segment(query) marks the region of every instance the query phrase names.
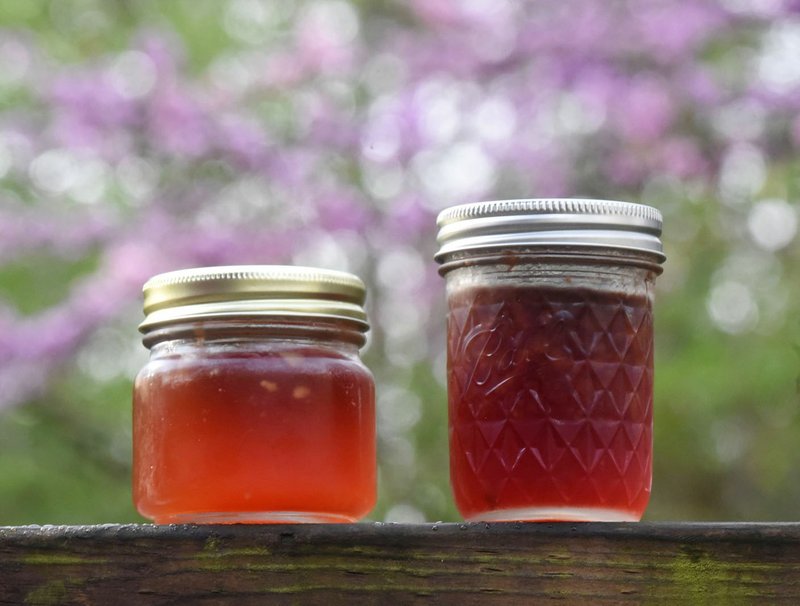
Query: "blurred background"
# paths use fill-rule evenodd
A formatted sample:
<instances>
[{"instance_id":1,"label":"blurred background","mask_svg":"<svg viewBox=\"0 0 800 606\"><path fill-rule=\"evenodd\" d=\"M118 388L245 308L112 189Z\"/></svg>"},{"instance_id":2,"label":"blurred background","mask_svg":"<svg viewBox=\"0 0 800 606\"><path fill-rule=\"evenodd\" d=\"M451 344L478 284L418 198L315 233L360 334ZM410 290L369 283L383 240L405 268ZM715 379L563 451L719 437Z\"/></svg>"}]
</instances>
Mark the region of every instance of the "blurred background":
<instances>
[{"instance_id":1,"label":"blurred background","mask_svg":"<svg viewBox=\"0 0 800 606\"><path fill-rule=\"evenodd\" d=\"M373 332L365 357L379 381L380 500L370 519L413 522L459 519L448 492L443 285L433 262L436 211L454 203L513 197L586 196L639 201L658 207L665 216L666 269L658 282L654 493L646 520L791 520L800 514L799 324L800 256L797 233L800 172L800 3L795 0L682 0L541 2L416 0L217 1L21 0L0 3L0 524L140 521L129 500L131 380L148 356L138 336L141 284L156 272L197 265L294 262L354 271L368 281Z\"/></svg>"}]
</instances>

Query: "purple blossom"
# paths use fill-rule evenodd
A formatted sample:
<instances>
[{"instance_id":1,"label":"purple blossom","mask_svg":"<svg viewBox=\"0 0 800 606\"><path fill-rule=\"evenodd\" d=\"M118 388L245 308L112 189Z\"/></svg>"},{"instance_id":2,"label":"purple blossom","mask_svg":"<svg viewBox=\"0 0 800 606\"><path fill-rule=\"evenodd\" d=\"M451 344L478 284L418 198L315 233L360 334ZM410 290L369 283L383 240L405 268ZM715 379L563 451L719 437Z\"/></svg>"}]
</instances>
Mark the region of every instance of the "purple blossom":
<instances>
[{"instance_id":1,"label":"purple blossom","mask_svg":"<svg viewBox=\"0 0 800 606\"><path fill-rule=\"evenodd\" d=\"M237 115L226 116L220 121L215 140L218 147L247 169L256 169L263 166L267 161L269 149L269 143L263 128L255 119Z\"/></svg>"},{"instance_id":2,"label":"purple blossom","mask_svg":"<svg viewBox=\"0 0 800 606\"><path fill-rule=\"evenodd\" d=\"M80 124L102 131L133 126L136 116L135 104L120 93L110 81L104 71L91 69L86 71L68 72L56 77L51 90L50 99L55 109L59 109Z\"/></svg>"},{"instance_id":3,"label":"purple blossom","mask_svg":"<svg viewBox=\"0 0 800 606\"><path fill-rule=\"evenodd\" d=\"M211 146L210 135L210 126L202 107L195 96L169 83L165 85L159 85L155 92L153 101L149 108L147 133L150 141L164 152L171 155L195 158L206 154Z\"/></svg>"},{"instance_id":4,"label":"purple blossom","mask_svg":"<svg viewBox=\"0 0 800 606\"><path fill-rule=\"evenodd\" d=\"M399 196L388 210L382 221L383 223L381 231L391 234L402 241L411 241L430 230L430 226L435 220L435 213L425 207L422 199L417 195L407 194Z\"/></svg>"},{"instance_id":5,"label":"purple blossom","mask_svg":"<svg viewBox=\"0 0 800 606\"><path fill-rule=\"evenodd\" d=\"M792 142L794 143L795 149L800 149L800 114L791 122L791 132Z\"/></svg>"},{"instance_id":6,"label":"purple blossom","mask_svg":"<svg viewBox=\"0 0 800 606\"><path fill-rule=\"evenodd\" d=\"M357 55L357 49L344 34L341 21L335 15L318 13L320 5L315 6L301 15L295 27L294 36L295 47L294 51L302 68L311 72L319 72L327 74L341 74L349 72L352 67ZM348 24L351 29L353 24Z\"/></svg>"},{"instance_id":7,"label":"purple blossom","mask_svg":"<svg viewBox=\"0 0 800 606\"><path fill-rule=\"evenodd\" d=\"M159 31L143 31L136 41L135 47L145 53L153 63L159 81L163 83L177 81L180 77L180 70L185 67L184 53L179 40L171 32Z\"/></svg>"},{"instance_id":8,"label":"purple blossom","mask_svg":"<svg viewBox=\"0 0 800 606\"><path fill-rule=\"evenodd\" d=\"M677 137L668 139L664 143L658 163L663 166L665 172L680 178L687 178L698 177L706 174L709 168L709 160L705 158L695 142L688 138Z\"/></svg>"},{"instance_id":9,"label":"purple blossom","mask_svg":"<svg viewBox=\"0 0 800 606\"><path fill-rule=\"evenodd\" d=\"M63 213L52 213L46 216L29 209L15 209L11 211L0 209L0 263L6 263L38 250L46 250L66 258L76 258L87 253L93 247L107 242L113 221L110 217L101 213L93 213L87 216L63 216Z\"/></svg>"},{"instance_id":10,"label":"purple blossom","mask_svg":"<svg viewBox=\"0 0 800 606\"><path fill-rule=\"evenodd\" d=\"M0 110L0 169L9 190L0 199L0 264L16 262L37 251L74 260L94 253L98 266L74 283L64 301L26 317L0 300L0 409L40 394L96 330L135 306L142 281L156 272L201 264L288 262L320 232L360 240L367 275L380 263L383 247L431 253L436 209L472 197L576 195L588 191L622 191L636 199L654 175L690 179L714 198L727 137L718 127L721 108L755 102L763 106L765 127L747 135L774 162L800 149L800 95L791 90L777 93L752 76L760 41L773 23L797 10L791 2L776 7L772 14L735 14L708 0L674 0L642 3L583 0L568 3L456 2L418 0L384 5L303 2L290 9L290 21L259 47L226 50L232 69L246 70L228 82L217 63L190 73L178 35L147 30L133 36L131 46L66 69L22 36L27 71L13 82L31 102ZM68 176L48 191L31 167L54 150L75 154ZM413 294L429 304L436 300L435 271L431 263ZM455 150L472 163L462 174L446 162ZM375 300L392 297L374 283ZM138 65L143 82L126 81ZM84 164L96 161L95 174L83 175ZM730 50L724 57L712 51L721 44Z\"/></svg>"},{"instance_id":11,"label":"purple blossom","mask_svg":"<svg viewBox=\"0 0 800 606\"><path fill-rule=\"evenodd\" d=\"M373 213L362 196L357 195L353 192L340 191L322 195L318 201L319 209L319 227L332 232L343 230L362 231L369 225L373 223Z\"/></svg>"},{"instance_id":12,"label":"purple blossom","mask_svg":"<svg viewBox=\"0 0 800 606\"><path fill-rule=\"evenodd\" d=\"M727 20L723 10L713 3L707 2L687 3L673 3L651 2L636 6L632 10L641 38L642 43L648 46L654 58L671 62L680 60L696 51L713 35L718 33Z\"/></svg>"},{"instance_id":13,"label":"purple blossom","mask_svg":"<svg viewBox=\"0 0 800 606\"><path fill-rule=\"evenodd\" d=\"M622 137L634 143L651 143L663 136L670 128L675 117L675 112L670 92L664 81L657 77L640 75L633 80L617 99L615 105L614 119Z\"/></svg>"}]
</instances>

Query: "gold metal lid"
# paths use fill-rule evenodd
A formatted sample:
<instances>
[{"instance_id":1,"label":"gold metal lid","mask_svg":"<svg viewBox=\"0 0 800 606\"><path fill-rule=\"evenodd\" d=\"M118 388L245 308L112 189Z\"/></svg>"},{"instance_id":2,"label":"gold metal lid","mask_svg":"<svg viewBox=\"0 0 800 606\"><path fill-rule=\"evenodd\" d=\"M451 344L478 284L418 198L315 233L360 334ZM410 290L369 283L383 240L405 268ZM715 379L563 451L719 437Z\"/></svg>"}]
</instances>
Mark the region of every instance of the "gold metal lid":
<instances>
[{"instance_id":1,"label":"gold metal lid","mask_svg":"<svg viewBox=\"0 0 800 606\"><path fill-rule=\"evenodd\" d=\"M354 323L358 329L364 332L368 329L367 317L363 307L366 289L364 283L356 276L345 272L307 267L268 265L244 265L186 269L157 275L146 282L143 288L145 320L138 326L142 334L169 324L186 321L229 318L294 317L342 319Z\"/></svg>"}]
</instances>

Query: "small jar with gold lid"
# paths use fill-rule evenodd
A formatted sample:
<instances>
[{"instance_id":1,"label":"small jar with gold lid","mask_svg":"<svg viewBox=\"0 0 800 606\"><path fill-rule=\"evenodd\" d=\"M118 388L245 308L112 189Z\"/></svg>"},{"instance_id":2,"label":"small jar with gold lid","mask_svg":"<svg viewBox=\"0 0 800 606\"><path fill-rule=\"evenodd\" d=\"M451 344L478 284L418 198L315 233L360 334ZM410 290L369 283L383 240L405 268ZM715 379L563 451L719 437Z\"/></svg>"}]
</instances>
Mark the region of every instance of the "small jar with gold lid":
<instances>
[{"instance_id":1,"label":"small jar with gold lid","mask_svg":"<svg viewBox=\"0 0 800 606\"><path fill-rule=\"evenodd\" d=\"M152 357L135 379L133 415L133 499L140 514L159 523L248 523L351 522L363 517L374 507L376 492L374 378L358 357L368 326L364 310L365 286L357 277L347 273L311 268L280 266L232 266L183 270L155 276L144 285L144 322L139 326Z\"/></svg>"}]
</instances>

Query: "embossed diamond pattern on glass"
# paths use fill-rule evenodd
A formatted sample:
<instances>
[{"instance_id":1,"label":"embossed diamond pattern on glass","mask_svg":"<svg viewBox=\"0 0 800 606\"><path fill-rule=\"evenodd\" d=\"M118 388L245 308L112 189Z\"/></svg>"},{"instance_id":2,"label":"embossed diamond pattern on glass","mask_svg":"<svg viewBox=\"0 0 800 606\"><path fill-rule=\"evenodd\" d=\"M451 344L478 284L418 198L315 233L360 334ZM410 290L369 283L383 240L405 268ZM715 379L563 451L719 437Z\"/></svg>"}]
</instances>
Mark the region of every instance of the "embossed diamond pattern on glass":
<instances>
[{"instance_id":1,"label":"embossed diamond pattern on glass","mask_svg":"<svg viewBox=\"0 0 800 606\"><path fill-rule=\"evenodd\" d=\"M545 508L596 506L616 510L642 511L649 498L651 470L653 351L651 304L646 298L619 294L556 289L470 288L451 295L449 320L449 383L451 426L451 474L457 499L468 517L487 511L522 509L536 503Z\"/></svg>"}]
</instances>

